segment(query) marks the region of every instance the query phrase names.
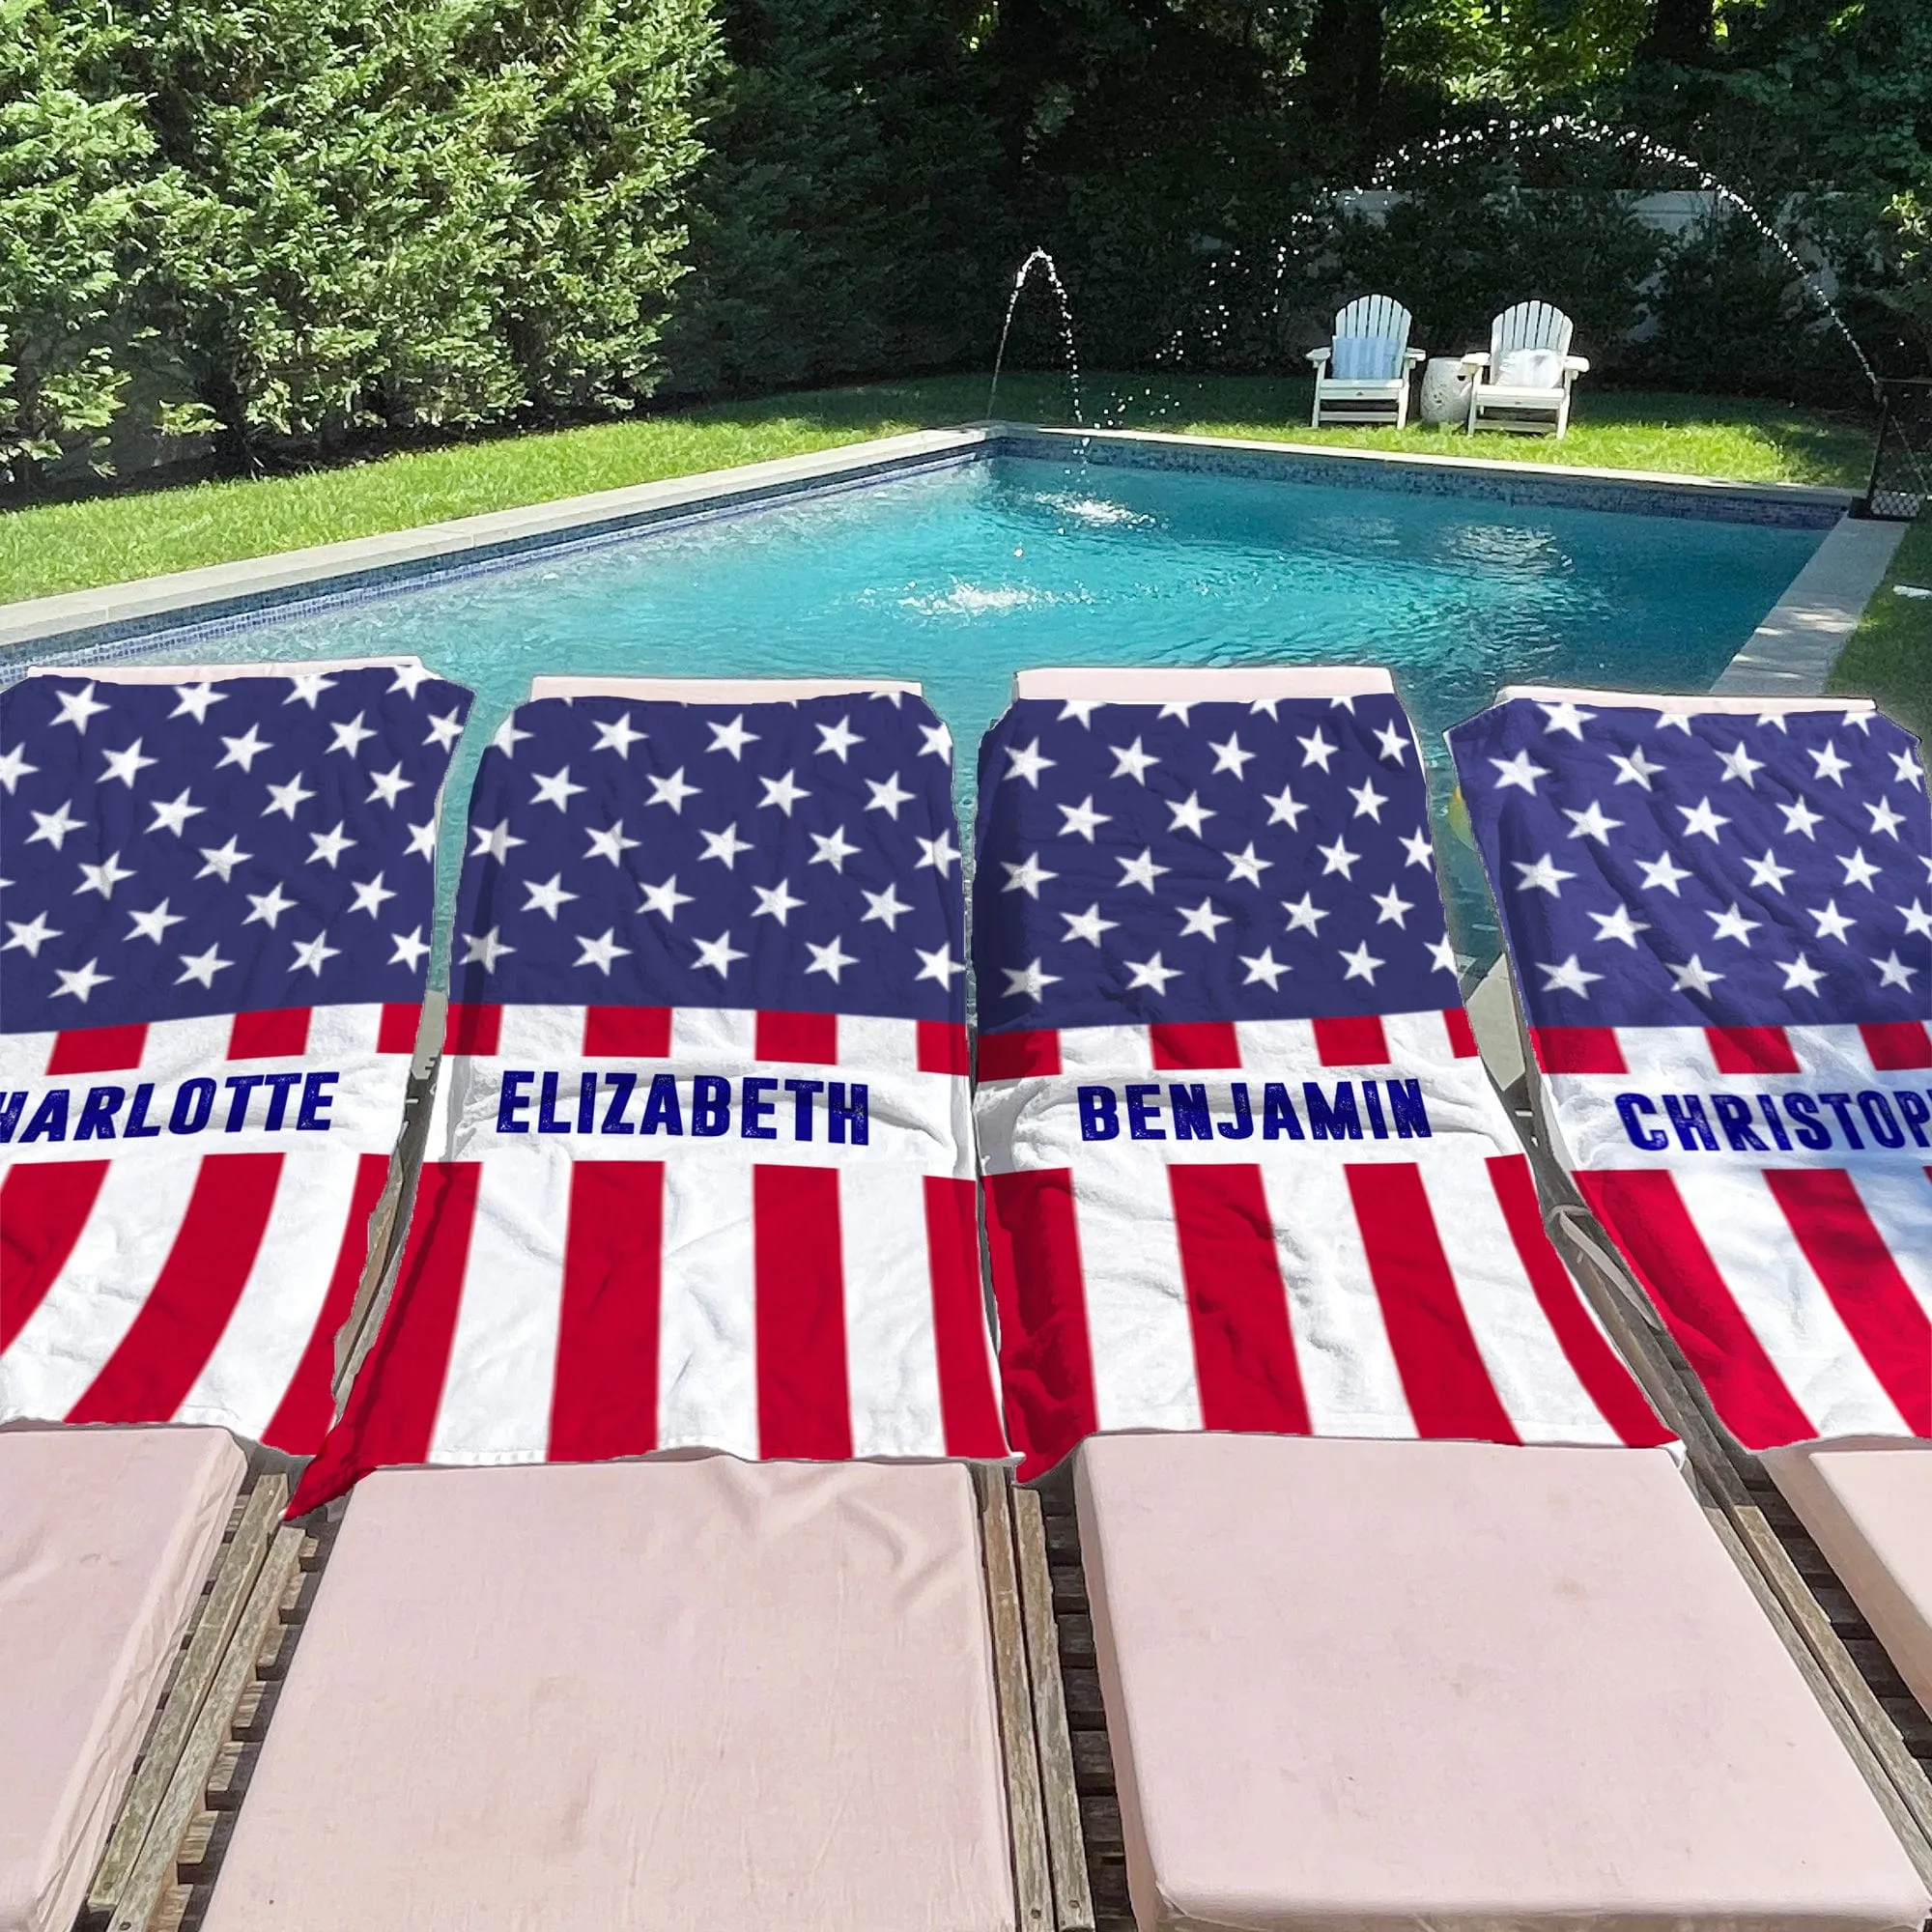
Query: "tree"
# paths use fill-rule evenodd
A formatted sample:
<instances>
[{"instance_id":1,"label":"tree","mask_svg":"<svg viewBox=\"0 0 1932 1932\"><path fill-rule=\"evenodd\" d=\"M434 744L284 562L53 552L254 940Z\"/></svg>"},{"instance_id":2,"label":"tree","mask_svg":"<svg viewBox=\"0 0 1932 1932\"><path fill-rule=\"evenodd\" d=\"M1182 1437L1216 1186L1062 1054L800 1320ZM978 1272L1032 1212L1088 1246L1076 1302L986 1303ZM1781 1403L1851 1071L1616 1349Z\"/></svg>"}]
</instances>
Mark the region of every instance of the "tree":
<instances>
[{"instance_id":1,"label":"tree","mask_svg":"<svg viewBox=\"0 0 1932 1932\"><path fill-rule=\"evenodd\" d=\"M983 83L969 43L976 0L731 0L724 25L730 63L705 99L710 153L696 181L690 210L692 269L665 346L681 390L744 389L939 365L991 350L998 267L1013 244L995 188L996 136Z\"/></svg>"}]
</instances>

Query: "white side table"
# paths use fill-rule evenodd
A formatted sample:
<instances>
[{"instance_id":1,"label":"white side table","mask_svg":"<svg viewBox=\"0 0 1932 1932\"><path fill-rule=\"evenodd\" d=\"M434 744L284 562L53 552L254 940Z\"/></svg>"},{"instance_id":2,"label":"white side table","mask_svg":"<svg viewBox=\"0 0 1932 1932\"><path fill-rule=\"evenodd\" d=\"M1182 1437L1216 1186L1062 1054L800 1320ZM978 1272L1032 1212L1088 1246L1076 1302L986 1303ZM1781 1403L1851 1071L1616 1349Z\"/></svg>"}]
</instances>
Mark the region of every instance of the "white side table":
<instances>
[{"instance_id":1,"label":"white side table","mask_svg":"<svg viewBox=\"0 0 1932 1932\"><path fill-rule=\"evenodd\" d=\"M1418 413L1420 421L1440 424L1461 424L1466 421L1472 373L1459 357L1430 357L1424 368L1419 387Z\"/></svg>"}]
</instances>

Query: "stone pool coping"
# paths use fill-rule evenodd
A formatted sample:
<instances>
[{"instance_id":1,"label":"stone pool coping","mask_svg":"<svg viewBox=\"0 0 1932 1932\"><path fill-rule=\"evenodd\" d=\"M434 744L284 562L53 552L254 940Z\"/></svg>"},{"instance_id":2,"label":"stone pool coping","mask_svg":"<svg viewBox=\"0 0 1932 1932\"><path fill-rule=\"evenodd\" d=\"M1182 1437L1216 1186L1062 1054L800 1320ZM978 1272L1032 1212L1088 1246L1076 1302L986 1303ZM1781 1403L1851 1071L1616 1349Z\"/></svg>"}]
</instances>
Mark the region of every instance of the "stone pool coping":
<instances>
[{"instance_id":1,"label":"stone pool coping","mask_svg":"<svg viewBox=\"0 0 1932 1932\"><path fill-rule=\"evenodd\" d=\"M1857 566L1814 571L1844 529L1852 493L1799 485L1748 484L1667 474L1138 431L1096 431L986 422L910 434L182 572L0 606L0 670L26 666L38 644L84 660L136 655L156 630L247 619L266 610L358 593L379 594L412 579L515 559L535 552L615 540L643 527L738 512L781 499L973 461L997 451L1061 460L1076 449L1090 461L1237 475L1265 476L1516 502L1628 510L1833 528L1784 602L1811 580L1802 610L1771 613L1813 657L1838 629L1847 637L1858 619L1849 598L1866 573Z\"/></svg>"}]
</instances>

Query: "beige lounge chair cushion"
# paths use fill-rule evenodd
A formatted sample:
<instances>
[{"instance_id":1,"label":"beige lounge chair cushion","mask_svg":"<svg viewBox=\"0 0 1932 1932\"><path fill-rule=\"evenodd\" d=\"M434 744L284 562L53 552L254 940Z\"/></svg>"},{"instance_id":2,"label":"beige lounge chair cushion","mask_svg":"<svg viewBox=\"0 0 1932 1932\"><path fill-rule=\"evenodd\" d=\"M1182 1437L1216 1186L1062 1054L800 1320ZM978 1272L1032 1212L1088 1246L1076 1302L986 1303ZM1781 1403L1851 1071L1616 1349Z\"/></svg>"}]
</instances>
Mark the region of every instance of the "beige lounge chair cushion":
<instances>
[{"instance_id":1,"label":"beige lounge chair cushion","mask_svg":"<svg viewBox=\"0 0 1932 1932\"><path fill-rule=\"evenodd\" d=\"M168 1429L24 1429L0 1432L0 1932L69 1932L109 1833L119 1803L220 1540L247 1465L240 1450L221 1430Z\"/></svg>"},{"instance_id":2,"label":"beige lounge chair cushion","mask_svg":"<svg viewBox=\"0 0 1932 1932\"><path fill-rule=\"evenodd\" d=\"M696 1461L377 1473L358 1487L324 1575L211 1901L206 1932L1011 1932L1014 1918L990 1648L970 1478L962 1466L748 1465L721 1457Z\"/></svg>"},{"instance_id":3,"label":"beige lounge chair cushion","mask_svg":"<svg viewBox=\"0 0 1932 1932\"><path fill-rule=\"evenodd\" d=\"M1932 1439L1886 1437L1797 1445L1764 1452L1762 1459L1778 1489L1835 1571L1917 1699L1932 1715Z\"/></svg>"},{"instance_id":4,"label":"beige lounge chair cushion","mask_svg":"<svg viewBox=\"0 0 1932 1932\"><path fill-rule=\"evenodd\" d=\"M1920 1923L1928 1897L1854 1766L1663 1451L1209 1435L1094 1437L1079 1451L1077 1507L1140 1928L1613 1928L1905 1932Z\"/></svg>"}]
</instances>

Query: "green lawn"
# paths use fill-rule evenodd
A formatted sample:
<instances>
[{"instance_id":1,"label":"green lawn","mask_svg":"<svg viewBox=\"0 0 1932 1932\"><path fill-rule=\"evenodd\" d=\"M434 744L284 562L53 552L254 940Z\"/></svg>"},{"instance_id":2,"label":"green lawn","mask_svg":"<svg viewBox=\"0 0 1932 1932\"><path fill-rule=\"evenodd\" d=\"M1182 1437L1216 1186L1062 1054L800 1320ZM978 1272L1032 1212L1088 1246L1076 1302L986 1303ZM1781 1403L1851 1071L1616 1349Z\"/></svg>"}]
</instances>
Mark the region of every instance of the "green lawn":
<instances>
[{"instance_id":1,"label":"green lawn","mask_svg":"<svg viewBox=\"0 0 1932 1932\"><path fill-rule=\"evenodd\" d=\"M298 474L128 494L0 513L0 602L41 596L726 467L984 415L985 378L955 376L785 395L560 432L471 441ZM1583 388L1569 436L1562 441L1434 430L1309 430L1307 381L1264 378L1090 378L1083 392L1087 420L1120 426L1776 481L1849 484L1861 479L1867 434L1858 422L1761 403ZM1051 376L1014 375L1002 380L997 412L1009 419L1068 421L1066 384Z\"/></svg>"},{"instance_id":2,"label":"green lawn","mask_svg":"<svg viewBox=\"0 0 1932 1932\"><path fill-rule=\"evenodd\" d=\"M1895 719L1932 747L1932 598L1915 599L1894 595L1894 584L1932 588L1932 520L1922 519L1907 529L1885 583L1873 598L1860 627L1834 668L1830 682L1831 690L1871 696Z\"/></svg>"}]
</instances>

